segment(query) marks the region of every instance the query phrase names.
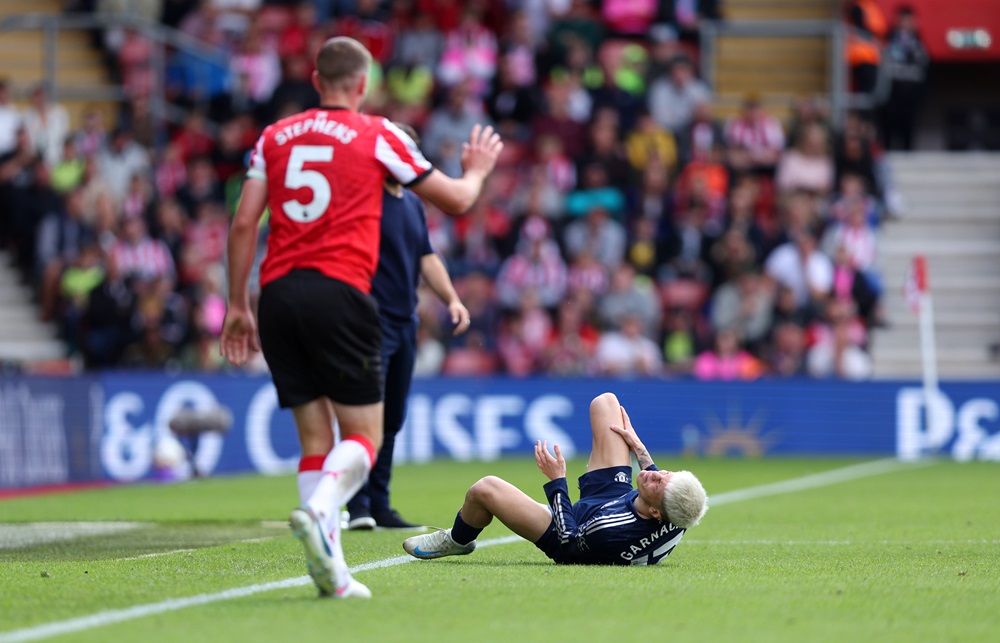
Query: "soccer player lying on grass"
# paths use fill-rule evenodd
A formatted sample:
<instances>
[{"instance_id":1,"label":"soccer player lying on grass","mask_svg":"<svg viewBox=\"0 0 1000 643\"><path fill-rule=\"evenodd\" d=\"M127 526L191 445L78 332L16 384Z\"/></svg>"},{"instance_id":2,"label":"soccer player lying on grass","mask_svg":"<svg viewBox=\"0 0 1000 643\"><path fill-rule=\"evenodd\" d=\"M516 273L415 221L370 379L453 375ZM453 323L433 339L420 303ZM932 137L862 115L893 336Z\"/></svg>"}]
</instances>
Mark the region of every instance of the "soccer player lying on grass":
<instances>
[{"instance_id":1,"label":"soccer player lying on grass","mask_svg":"<svg viewBox=\"0 0 1000 643\"><path fill-rule=\"evenodd\" d=\"M697 525L707 509L707 496L699 480L689 471L670 472L657 469L615 396L607 392L592 400L590 411L593 445L585 474L579 478L580 499L575 505L569 500L565 461L557 444L553 457L544 441L535 444L536 465L551 481L543 486L549 505L540 504L511 484L494 476L482 478L469 489L452 528L409 538L402 544L407 553L422 560L471 553L475 548L475 539L495 517L515 533L532 542L556 563L634 565L656 564L671 552L688 528ZM635 455L641 470L637 477L637 490L632 487L631 453Z\"/></svg>"}]
</instances>

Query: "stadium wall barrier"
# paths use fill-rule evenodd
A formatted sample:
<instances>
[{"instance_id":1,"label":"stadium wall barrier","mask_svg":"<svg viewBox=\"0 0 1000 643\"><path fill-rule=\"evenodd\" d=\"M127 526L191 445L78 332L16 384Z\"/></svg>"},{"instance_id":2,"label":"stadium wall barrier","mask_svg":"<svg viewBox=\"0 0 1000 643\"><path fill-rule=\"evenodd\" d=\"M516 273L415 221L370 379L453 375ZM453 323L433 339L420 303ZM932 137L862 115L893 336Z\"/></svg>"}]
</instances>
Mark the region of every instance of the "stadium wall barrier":
<instances>
[{"instance_id":1,"label":"stadium wall barrier","mask_svg":"<svg viewBox=\"0 0 1000 643\"><path fill-rule=\"evenodd\" d=\"M425 462L437 457L486 461L508 455L529 455L536 439L560 444L567 457L589 450L589 402L604 391L616 392L648 448L654 452L746 457L769 455L894 455L908 460L937 454L961 460L1000 460L1000 382L948 383L928 400L920 385L910 382L853 383L809 380L737 383L650 380L442 378L414 380L407 422L397 441L397 462ZM275 474L295 471L299 451L291 414L278 409L273 385L267 377L236 375L182 375L111 373L98 376L66 379L8 377L0 381L0 487L23 487L95 480L131 481L152 478L155 445L180 410L208 411L224 406L232 420L229 431L204 435L194 457L200 471L208 473L257 472Z\"/></svg>"}]
</instances>

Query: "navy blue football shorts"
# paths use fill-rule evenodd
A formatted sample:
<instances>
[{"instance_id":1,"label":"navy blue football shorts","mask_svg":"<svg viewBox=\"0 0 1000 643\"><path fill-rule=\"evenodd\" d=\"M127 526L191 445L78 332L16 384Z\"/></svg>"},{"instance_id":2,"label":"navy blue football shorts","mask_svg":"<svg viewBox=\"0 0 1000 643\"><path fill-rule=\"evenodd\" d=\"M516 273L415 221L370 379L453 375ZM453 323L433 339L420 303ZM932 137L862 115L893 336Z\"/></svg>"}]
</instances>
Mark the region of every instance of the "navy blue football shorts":
<instances>
[{"instance_id":1,"label":"navy blue football shorts","mask_svg":"<svg viewBox=\"0 0 1000 643\"><path fill-rule=\"evenodd\" d=\"M588 472L579 477L578 482L580 493L580 500L572 506L572 511L577 523L580 524L588 520L600 511L604 504L632 491L632 469L630 465L599 469ZM557 534L554 519L543 535L535 544L547 556L557 562L561 562L559 554L560 543Z\"/></svg>"}]
</instances>

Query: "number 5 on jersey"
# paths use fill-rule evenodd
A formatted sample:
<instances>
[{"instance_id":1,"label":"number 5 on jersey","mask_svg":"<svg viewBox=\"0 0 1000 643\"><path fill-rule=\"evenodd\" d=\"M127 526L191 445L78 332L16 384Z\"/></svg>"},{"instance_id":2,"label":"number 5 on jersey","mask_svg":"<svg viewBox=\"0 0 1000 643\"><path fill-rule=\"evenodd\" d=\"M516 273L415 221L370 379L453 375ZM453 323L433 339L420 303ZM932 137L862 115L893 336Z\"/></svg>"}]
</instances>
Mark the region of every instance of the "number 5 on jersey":
<instances>
[{"instance_id":1,"label":"number 5 on jersey","mask_svg":"<svg viewBox=\"0 0 1000 643\"><path fill-rule=\"evenodd\" d=\"M334 151L332 146L297 145L292 148L289 157L285 177L285 187L290 189L309 188L312 192L312 199L305 203L295 200L288 200L281 205L286 216L295 221L302 223L309 223L319 218L326 212L331 200L331 188L328 180L320 171L303 168L306 162L329 162L333 160Z\"/></svg>"}]
</instances>

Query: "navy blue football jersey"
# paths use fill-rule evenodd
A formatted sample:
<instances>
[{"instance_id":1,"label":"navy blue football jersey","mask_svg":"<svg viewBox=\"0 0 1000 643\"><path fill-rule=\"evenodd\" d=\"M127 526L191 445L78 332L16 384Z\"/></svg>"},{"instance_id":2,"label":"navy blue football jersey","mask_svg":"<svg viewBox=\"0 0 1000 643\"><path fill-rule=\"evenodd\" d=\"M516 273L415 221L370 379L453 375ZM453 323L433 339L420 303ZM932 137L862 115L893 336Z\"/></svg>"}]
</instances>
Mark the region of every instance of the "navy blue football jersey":
<instances>
[{"instance_id":1,"label":"navy blue football jersey","mask_svg":"<svg viewBox=\"0 0 1000 643\"><path fill-rule=\"evenodd\" d=\"M571 503L565 477L551 481L543 487L553 513L553 522L559 544L546 553L558 563L582 564L647 565L655 564L671 553L686 531L670 523L640 517L633 504L639 492L632 488L630 471L624 467L604 470L614 479L607 487L608 492L582 497L575 505Z\"/></svg>"}]
</instances>

